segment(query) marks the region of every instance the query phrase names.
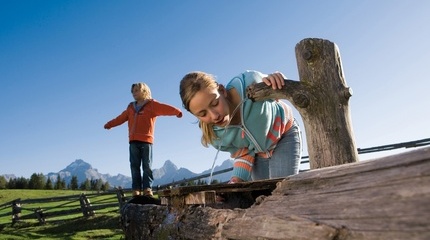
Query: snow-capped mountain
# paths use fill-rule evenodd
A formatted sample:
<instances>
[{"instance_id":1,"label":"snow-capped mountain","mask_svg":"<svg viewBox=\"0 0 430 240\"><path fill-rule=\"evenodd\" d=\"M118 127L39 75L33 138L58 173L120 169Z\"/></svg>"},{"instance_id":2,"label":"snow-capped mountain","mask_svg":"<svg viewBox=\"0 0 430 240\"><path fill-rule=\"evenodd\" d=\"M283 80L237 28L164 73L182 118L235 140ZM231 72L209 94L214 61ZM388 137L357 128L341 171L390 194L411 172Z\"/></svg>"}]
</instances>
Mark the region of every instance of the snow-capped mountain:
<instances>
[{"instance_id":1,"label":"snow-capped mountain","mask_svg":"<svg viewBox=\"0 0 430 240\"><path fill-rule=\"evenodd\" d=\"M113 176L106 174L99 173L97 169L92 167L90 164L81 159L77 159L65 168L57 173L51 172L46 175L46 177L50 178L52 182L56 182L59 174L61 179L68 183L71 181L72 176L76 176L79 184L83 182L87 179L91 180L100 179L104 182L109 182L110 187L116 187L120 186L124 188L131 188L131 177L120 174ZM168 184L172 182L190 178L203 174L210 173L211 169L205 171L199 174L191 172L191 171L185 168L179 168L168 159L160 169L153 169L153 175L154 179L153 186ZM214 168L214 171L217 171L233 167L233 160L225 160L221 165ZM232 173L228 172L214 176L213 178L221 182L229 181L229 179ZM208 178L202 180L208 181Z\"/></svg>"}]
</instances>

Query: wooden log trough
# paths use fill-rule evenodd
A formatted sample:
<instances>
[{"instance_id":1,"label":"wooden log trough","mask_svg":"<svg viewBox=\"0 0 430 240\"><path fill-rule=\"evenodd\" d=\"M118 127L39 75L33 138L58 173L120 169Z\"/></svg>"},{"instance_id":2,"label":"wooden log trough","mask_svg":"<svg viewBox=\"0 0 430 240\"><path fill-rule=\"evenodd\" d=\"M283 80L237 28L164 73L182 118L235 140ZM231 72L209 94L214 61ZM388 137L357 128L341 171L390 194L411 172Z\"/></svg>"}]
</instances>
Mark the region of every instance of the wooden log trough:
<instances>
[{"instance_id":1,"label":"wooden log trough","mask_svg":"<svg viewBox=\"0 0 430 240\"><path fill-rule=\"evenodd\" d=\"M333 240L366 239L430 239L430 146L408 152L377 159L312 170L283 179L233 184L186 187L159 193L170 201L169 205L141 204L126 204L122 209L123 228L127 239L279 239L329 239ZM193 192L193 187L196 192L213 191L221 196L227 192L232 196L238 193L237 199L241 199L244 193L251 194L262 190L264 195L256 197L253 204L246 208L237 208L237 201L222 203L215 203L210 199L207 205L201 199L199 204L185 204L186 200ZM265 195L264 190L274 188L270 195ZM247 200L253 198L246 196Z\"/></svg>"},{"instance_id":2,"label":"wooden log trough","mask_svg":"<svg viewBox=\"0 0 430 240\"><path fill-rule=\"evenodd\" d=\"M333 240L368 239L430 239L430 147L422 148L408 152L372 160L359 161L353 133L348 102L353 92L346 84L337 46L332 42L321 39L304 39L296 45L296 56L301 81L285 80L284 90L272 90L264 84L256 84L247 88L247 94L250 99L258 101L267 98L286 99L294 105L302 117L305 128L311 170L284 178L242 183L186 187L159 191L160 200L140 198L132 199L121 208L121 221L126 239L241 239L245 240L276 239L329 239Z\"/></svg>"}]
</instances>

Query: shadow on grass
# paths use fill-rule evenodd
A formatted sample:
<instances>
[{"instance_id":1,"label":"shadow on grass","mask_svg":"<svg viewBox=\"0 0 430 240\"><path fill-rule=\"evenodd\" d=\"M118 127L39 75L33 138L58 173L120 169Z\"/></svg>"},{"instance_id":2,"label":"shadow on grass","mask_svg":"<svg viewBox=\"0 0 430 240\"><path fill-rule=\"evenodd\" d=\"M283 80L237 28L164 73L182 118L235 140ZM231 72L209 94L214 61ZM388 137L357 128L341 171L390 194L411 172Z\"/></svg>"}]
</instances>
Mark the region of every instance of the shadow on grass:
<instances>
[{"instance_id":1,"label":"shadow on grass","mask_svg":"<svg viewBox=\"0 0 430 240\"><path fill-rule=\"evenodd\" d=\"M47 220L46 224L40 225L39 223L22 221L13 226L9 225L6 225L2 227L0 232L2 236L7 237L4 239L64 239L68 240L89 239L124 239L124 235L120 225L120 218L118 214L111 214L107 215L98 215L86 218L85 217L81 217L73 219L63 220Z\"/></svg>"}]
</instances>

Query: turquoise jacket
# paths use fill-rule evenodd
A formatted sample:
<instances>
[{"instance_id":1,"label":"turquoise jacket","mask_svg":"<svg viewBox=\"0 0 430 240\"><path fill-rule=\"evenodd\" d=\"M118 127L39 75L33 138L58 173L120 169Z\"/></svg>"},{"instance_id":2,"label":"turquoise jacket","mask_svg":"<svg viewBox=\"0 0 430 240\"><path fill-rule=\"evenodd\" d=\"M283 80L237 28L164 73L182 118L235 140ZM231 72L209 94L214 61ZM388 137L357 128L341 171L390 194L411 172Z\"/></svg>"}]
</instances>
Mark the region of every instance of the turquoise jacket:
<instances>
[{"instance_id":1,"label":"turquoise jacket","mask_svg":"<svg viewBox=\"0 0 430 240\"><path fill-rule=\"evenodd\" d=\"M227 91L233 88L241 95L242 103L240 107L241 121L241 125L229 125L225 127L214 126L214 131L218 138L211 144L217 149L230 152L233 159L235 159L234 164L233 175L246 181L250 179L253 164L256 155L266 158L270 157L272 152L282 135L291 127L293 120L292 111L290 107L282 101L276 100L269 100L254 102L247 98L246 93L246 87L254 83L262 82L262 78L268 75L255 71L247 71L231 79L226 87Z\"/></svg>"}]
</instances>

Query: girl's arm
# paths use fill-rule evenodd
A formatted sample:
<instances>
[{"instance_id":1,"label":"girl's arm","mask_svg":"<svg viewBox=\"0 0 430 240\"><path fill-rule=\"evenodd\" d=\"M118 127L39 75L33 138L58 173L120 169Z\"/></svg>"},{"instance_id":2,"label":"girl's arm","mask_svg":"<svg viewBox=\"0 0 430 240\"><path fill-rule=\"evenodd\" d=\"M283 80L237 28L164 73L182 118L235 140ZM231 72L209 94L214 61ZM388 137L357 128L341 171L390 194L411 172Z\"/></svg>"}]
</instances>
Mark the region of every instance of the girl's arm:
<instances>
[{"instance_id":1,"label":"girl's arm","mask_svg":"<svg viewBox=\"0 0 430 240\"><path fill-rule=\"evenodd\" d=\"M247 181L251 178L251 173L255 158L254 156L249 154L249 152L248 148L242 148L235 152L236 153L231 154L231 157L234 158L233 171L232 177L230 181L230 183Z\"/></svg>"}]
</instances>

